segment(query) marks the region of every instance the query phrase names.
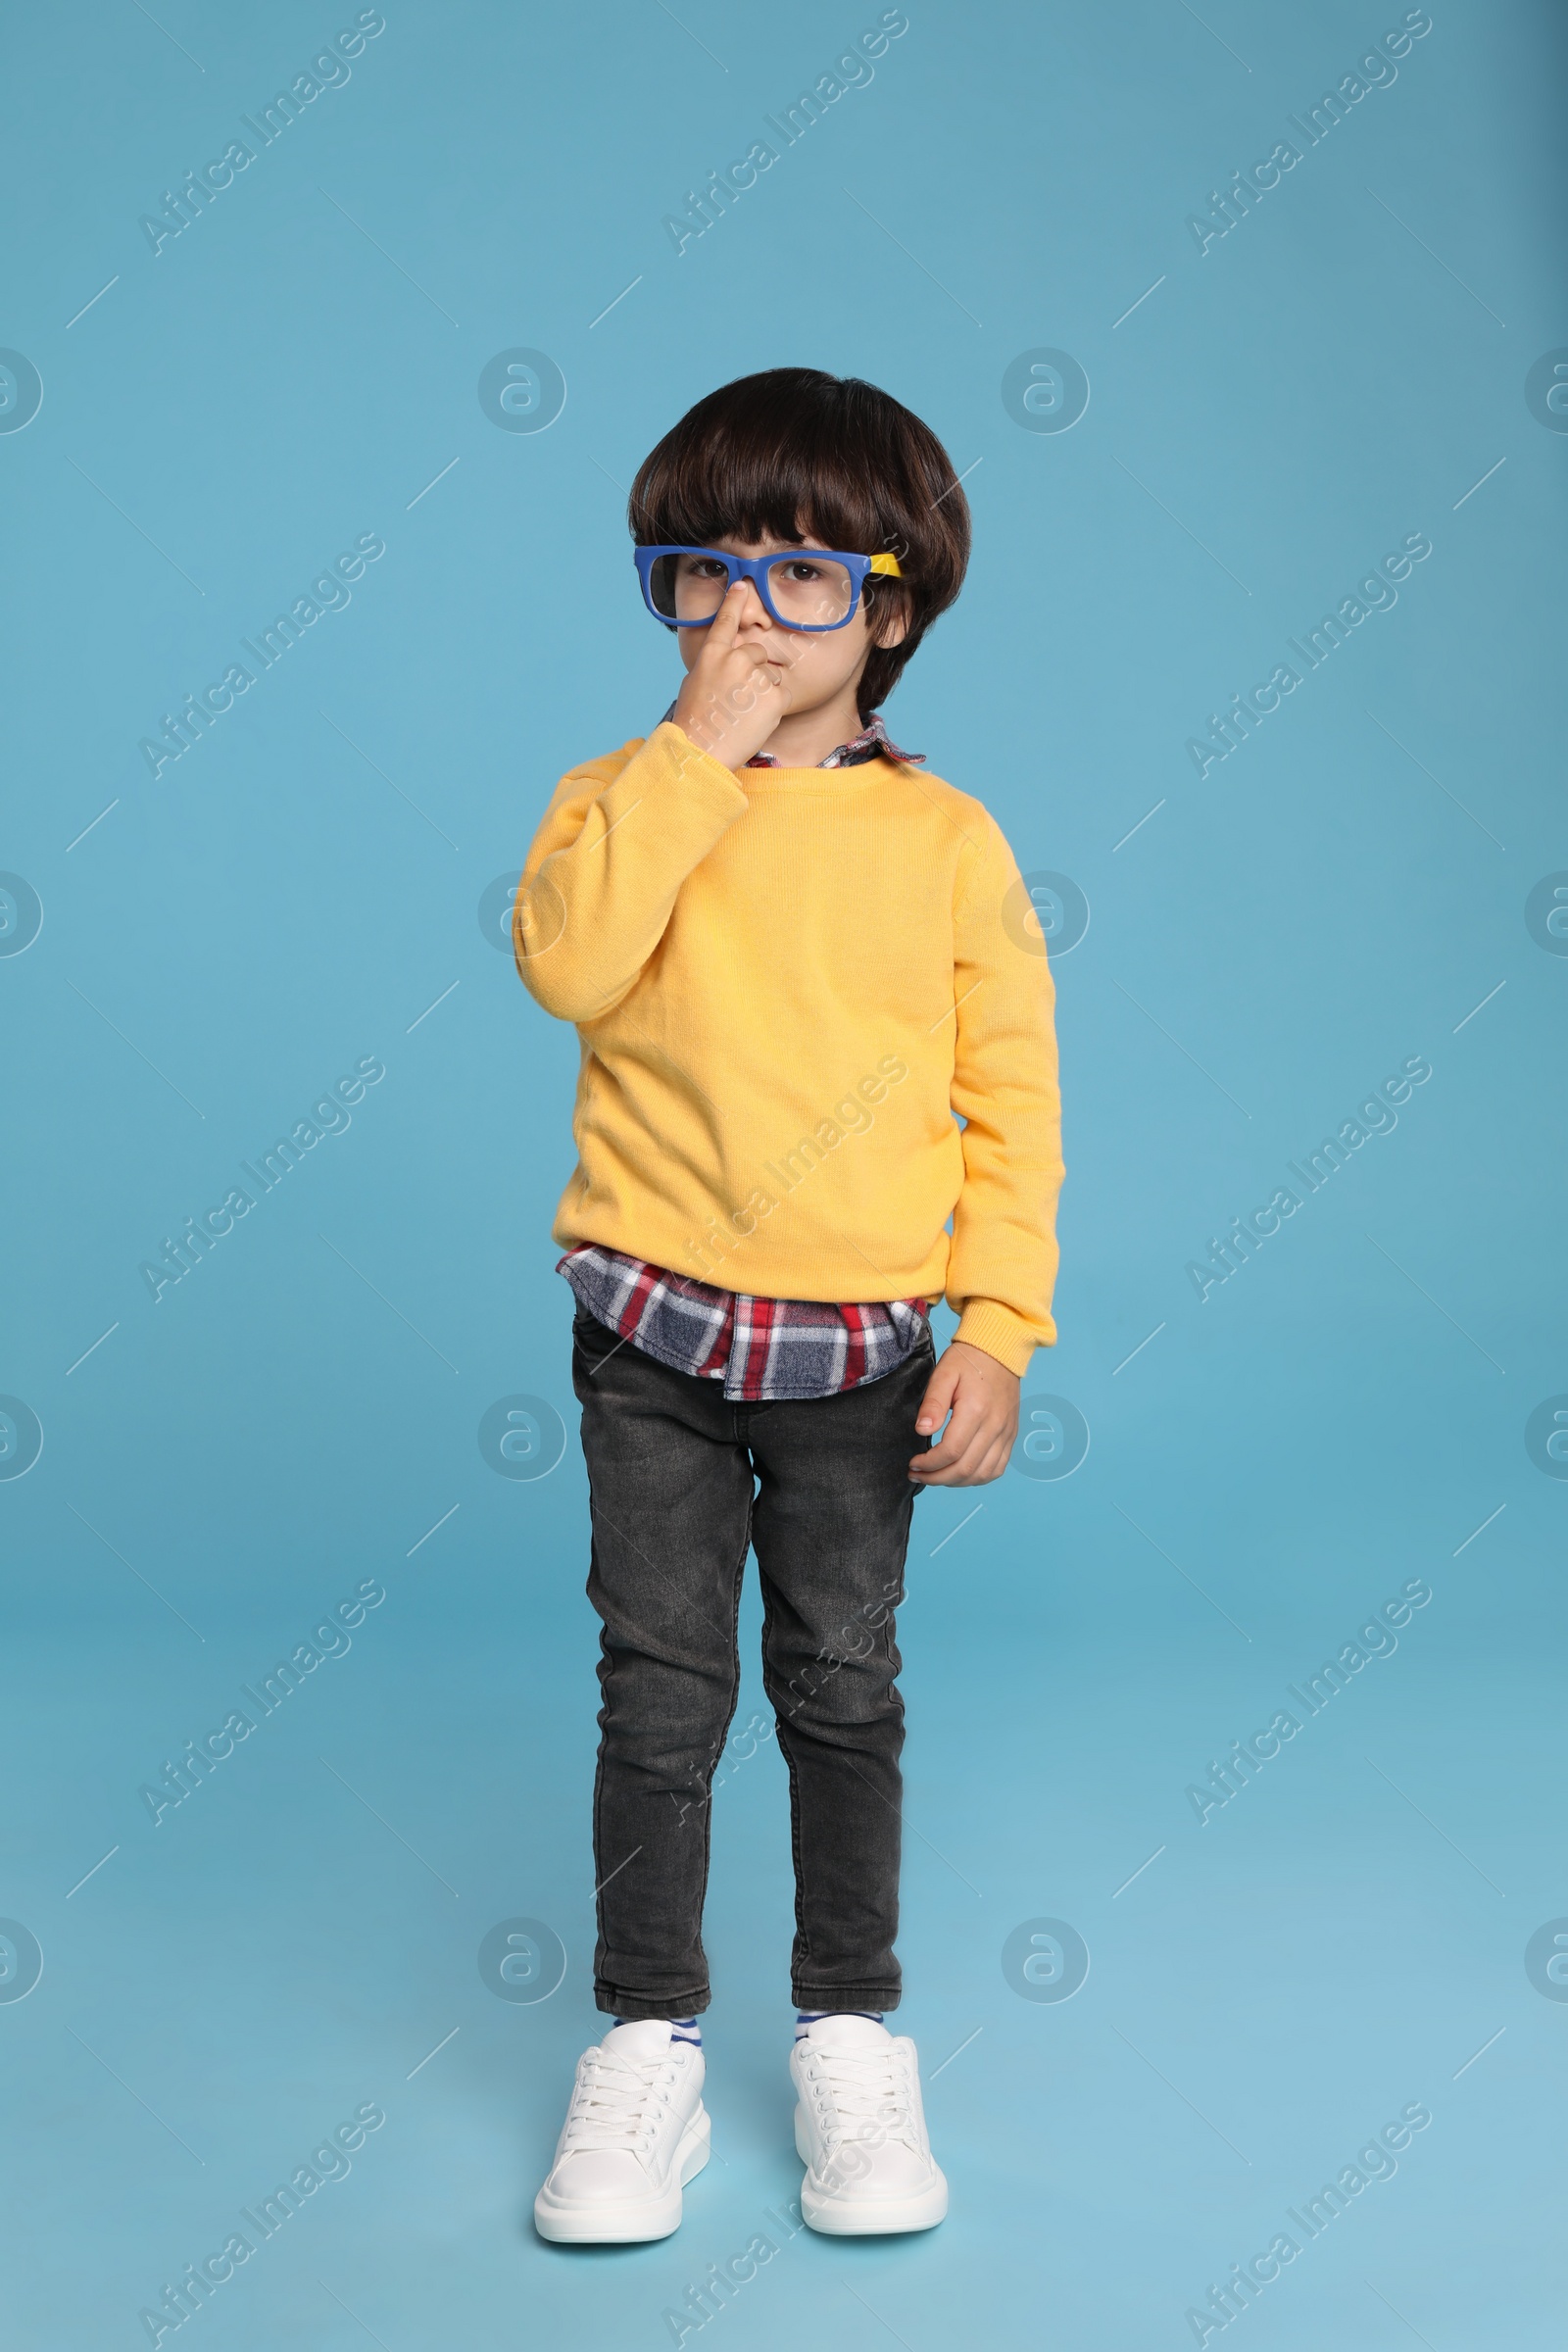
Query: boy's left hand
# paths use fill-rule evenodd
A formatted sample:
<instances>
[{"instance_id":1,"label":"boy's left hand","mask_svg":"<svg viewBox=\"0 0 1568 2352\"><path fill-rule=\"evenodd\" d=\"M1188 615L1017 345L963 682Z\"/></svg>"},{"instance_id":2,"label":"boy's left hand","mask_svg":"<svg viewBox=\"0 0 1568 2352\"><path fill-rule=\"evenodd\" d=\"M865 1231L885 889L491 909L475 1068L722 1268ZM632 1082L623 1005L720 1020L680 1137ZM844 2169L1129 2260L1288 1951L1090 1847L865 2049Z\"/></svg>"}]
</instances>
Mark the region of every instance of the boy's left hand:
<instances>
[{"instance_id":1,"label":"boy's left hand","mask_svg":"<svg viewBox=\"0 0 1568 2352\"><path fill-rule=\"evenodd\" d=\"M909 1476L917 1485L968 1485L992 1482L1005 1469L1018 1426L1020 1380L992 1355L970 1344L954 1341L944 1352L930 1378L917 1415L916 1430L924 1436L938 1429L951 1412L948 1428L937 1446L910 1457Z\"/></svg>"}]
</instances>

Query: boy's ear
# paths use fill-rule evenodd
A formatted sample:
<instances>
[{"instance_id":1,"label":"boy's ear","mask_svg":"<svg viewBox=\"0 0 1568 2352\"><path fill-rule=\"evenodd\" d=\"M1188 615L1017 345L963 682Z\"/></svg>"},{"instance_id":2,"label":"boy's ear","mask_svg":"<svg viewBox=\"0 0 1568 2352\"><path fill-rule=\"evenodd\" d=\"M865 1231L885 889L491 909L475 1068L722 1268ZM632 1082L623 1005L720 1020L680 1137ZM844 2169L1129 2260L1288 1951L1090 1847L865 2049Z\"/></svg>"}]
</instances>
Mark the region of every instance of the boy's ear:
<instances>
[{"instance_id":1,"label":"boy's ear","mask_svg":"<svg viewBox=\"0 0 1568 2352\"><path fill-rule=\"evenodd\" d=\"M868 633L872 646L879 650L889 650L901 644L908 634L909 620L905 599L884 583L867 612Z\"/></svg>"}]
</instances>

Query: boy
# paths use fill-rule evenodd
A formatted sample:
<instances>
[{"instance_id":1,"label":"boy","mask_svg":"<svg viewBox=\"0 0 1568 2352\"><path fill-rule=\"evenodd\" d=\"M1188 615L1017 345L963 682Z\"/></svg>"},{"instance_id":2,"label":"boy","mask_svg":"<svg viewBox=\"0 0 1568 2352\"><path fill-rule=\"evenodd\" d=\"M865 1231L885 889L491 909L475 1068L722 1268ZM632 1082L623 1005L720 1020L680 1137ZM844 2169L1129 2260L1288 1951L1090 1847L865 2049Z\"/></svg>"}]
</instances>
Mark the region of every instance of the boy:
<instances>
[{"instance_id":1,"label":"boy","mask_svg":"<svg viewBox=\"0 0 1568 2352\"><path fill-rule=\"evenodd\" d=\"M897 1930L903 1716L894 1623L916 1492L999 1477L1017 1427L1019 1382L1035 1347L1054 1342L1054 1200L1061 1180L1052 978L1015 859L987 810L892 745L876 711L929 625L956 598L968 555L968 512L944 448L918 418L869 383L780 368L730 384L698 403L641 466L628 510L646 606L673 633L687 675L662 724L562 780L531 847L514 920L521 978L545 1010L577 1024L582 1055L573 1126L579 1160L553 1228L576 1300L573 1360L594 1525L588 1592L602 1621L600 1753L594 1799L597 2006L619 2021L583 2058L535 2226L555 2241L628 2241L667 2235L709 2149L699 2017L710 1998L700 1929L709 1859L708 1794L737 1697L736 1621L746 1550L756 1546L764 1607L763 1675L789 1775L796 1883L794 2083L804 2220L830 2234L925 2230L945 2217L948 2187L925 2135L915 2047L881 2022L900 1999ZM961 1319L937 1363L927 1306L944 1293Z\"/></svg>"}]
</instances>

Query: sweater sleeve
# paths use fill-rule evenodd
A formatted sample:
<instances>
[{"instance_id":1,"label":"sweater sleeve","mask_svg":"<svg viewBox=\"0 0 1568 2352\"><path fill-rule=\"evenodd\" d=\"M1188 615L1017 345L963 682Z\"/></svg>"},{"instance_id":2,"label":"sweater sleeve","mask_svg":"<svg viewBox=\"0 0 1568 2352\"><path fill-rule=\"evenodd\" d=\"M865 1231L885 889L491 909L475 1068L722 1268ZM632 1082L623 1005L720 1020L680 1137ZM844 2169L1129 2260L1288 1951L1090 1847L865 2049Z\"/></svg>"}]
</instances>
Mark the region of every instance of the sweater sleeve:
<instances>
[{"instance_id":1,"label":"sweater sleeve","mask_svg":"<svg viewBox=\"0 0 1568 2352\"><path fill-rule=\"evenodd\" d=\"M607 1013L630 993L664 933L680 885L749 805L744 791L724 763L697 749L673 722L663 722L607 781L602 761L571 772L559 785L530 849L514 910L514 946L522 981L546 1012L582 1024Z\"/></svg>"},{"instance_id":2,"label":"sweater sleeve","mask_svg":"<svg viewBox=\"0 0 1568 2352\"><path fill-rule=\"evenodd\" d=\"M951 1104L963 1118L964 1182L956 1209L947 1282L947 1301L960 1317L956 1338L980 1347L1021 1377L1036 1347L1054 1344L1057 1333L1051 1309L1058 1259L1054 1211L1062 1177L1054 986L1040 927L1010 849L997 824L986 814L956 907L954 965L956 1032Z\"/></svg>"}]
</instances>

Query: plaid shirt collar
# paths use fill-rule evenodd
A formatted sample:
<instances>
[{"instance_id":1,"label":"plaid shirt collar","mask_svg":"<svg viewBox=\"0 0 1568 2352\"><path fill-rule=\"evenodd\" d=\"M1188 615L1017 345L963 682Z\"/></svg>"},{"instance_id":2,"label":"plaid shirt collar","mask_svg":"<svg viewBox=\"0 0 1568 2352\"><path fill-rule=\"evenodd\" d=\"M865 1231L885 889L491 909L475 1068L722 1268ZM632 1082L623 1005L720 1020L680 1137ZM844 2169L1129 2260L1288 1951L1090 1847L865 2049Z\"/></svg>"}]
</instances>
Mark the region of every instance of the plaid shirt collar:
<instances>
[{"instance_id":1,"label":"plaid shirt collar","mask_svg":"<svg viewBox=\"0 0 1568 2352\"><path fill-rule=\"evenodd\" d=\"M825 770L860 764L880 757L902 764L923 764L925 757L901 750L889 737L879 713L874 713L862 731L848 742L839 746L817 764ZM784 763L766 753L758 753L746 763L750 766L778 767ZM672 719L676 705L672 702L663 715L664 722Z\"/></svg>"}]
</instances>

